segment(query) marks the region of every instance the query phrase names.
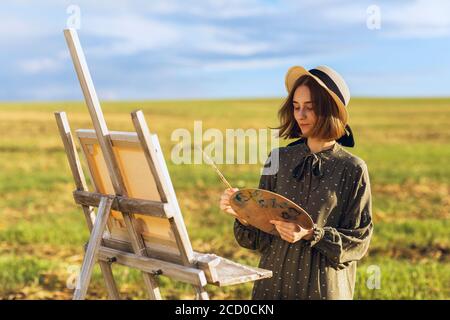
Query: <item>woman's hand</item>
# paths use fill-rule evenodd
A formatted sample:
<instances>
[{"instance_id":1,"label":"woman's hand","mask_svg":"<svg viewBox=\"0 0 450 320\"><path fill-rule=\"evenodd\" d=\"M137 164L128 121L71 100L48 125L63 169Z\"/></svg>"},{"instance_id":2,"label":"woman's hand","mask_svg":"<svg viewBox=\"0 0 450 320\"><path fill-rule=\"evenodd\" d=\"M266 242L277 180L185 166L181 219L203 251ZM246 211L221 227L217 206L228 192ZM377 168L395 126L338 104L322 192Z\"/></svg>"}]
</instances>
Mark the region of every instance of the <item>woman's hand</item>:
<instances>
[{"instance_id":1,"label":"woman's hand","mask_svg":"<svg viewBox=\"0 0 450 320\"><path fill-rule=\"evenodd\" d=\"M307 229L303 228L299 225L294 223L277 220L271 220L270 223L274 224L279 234L282 239L291 243L294 243L304 238L306 240L311 240L313 235L313 229Z\"/></svg>"},{"instance_id":2,"label":"woman's hand","mask_svg":"<svg viewBox=\"0 0 450 320\"><path fill-rule=\"evenodd\" d=\"M226 213L238 219L241 223L245 225L249 225L244 219L240 218L236 212L234 211L230 205L230 198L232 194L239 190L238 188L229 188L225 190L221 196L220 201L220 209Z\"/></svg>"}]
</instances>

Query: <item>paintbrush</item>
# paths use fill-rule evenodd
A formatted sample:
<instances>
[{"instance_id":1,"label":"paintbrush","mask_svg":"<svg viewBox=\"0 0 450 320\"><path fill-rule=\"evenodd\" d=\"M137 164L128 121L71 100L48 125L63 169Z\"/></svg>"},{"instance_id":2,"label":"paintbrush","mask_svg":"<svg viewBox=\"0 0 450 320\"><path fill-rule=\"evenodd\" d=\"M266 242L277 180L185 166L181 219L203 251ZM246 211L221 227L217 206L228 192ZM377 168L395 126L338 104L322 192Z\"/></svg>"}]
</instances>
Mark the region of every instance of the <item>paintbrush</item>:
<instances>
[{"instance_id":1,"label":"paintbrush","mask_svg":"<svg viewBox=\"0 0 450 320\"><path fill-rule=\"evenodd\" d=\"M214 162L203 150L204 149L197 145L194 145L194 149L195 148L199 149L207 160L207 163L211 165L219 176L222 181L228 188L232 189L232 187L229 182L228 182L224 176L217 167Z\"/></svg>"}]
</instances>

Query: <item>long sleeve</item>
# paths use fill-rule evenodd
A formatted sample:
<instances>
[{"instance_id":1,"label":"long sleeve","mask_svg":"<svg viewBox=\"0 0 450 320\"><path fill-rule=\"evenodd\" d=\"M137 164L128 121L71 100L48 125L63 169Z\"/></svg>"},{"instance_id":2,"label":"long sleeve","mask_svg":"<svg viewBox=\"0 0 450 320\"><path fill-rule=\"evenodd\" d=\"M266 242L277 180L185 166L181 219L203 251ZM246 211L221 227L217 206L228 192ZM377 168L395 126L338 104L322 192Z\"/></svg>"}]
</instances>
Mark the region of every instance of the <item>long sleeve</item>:
<instances>
[{"instance_id":1,"label":"long sleeve","mask_svg":"<svg viewBox=\"0 0 450 320\"><path fill-rule=\"evenodd\" d=\"M246 226L242 224L239 220L235 219L234 226L234 232L235 238L239 245L245 248L253 250L257 250L262 253L266 247L270 245L273 236L267 233L252 226ZM272 151L269 155L265 163L264 167L259 183L259 189L263 189L271 191L275 191L276 185L276 169L273 165L275 164L274 156L277 152Z\"/></svg>"},{"instance_id":2,"label":"long sleeve","mask_svg":"<svg viewBox=\"0 0 450 320\"><path fill-rule=\"evenodd\" d=\"M313 238L310 242L311 247L319 251L326 256L332 267L336 269L342 269L349 265L351 261L356 261L362 258L367 252L373 230L372 213L371 190L367 166L364 164L356 169L355 179L345 206L345 210L342 215L338 227L334 228L329 226L319 227L315 226Z\"/></svg>"}]
</instances>

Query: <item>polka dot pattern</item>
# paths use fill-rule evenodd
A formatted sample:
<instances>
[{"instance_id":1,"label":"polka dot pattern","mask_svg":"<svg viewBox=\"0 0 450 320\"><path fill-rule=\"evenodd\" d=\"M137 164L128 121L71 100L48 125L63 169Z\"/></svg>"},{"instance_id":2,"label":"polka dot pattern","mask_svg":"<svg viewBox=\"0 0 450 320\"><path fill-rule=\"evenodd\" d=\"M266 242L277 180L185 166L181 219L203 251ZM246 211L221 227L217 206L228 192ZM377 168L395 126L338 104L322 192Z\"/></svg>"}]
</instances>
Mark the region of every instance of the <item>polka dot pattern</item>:
<instances>
[{"instance_id":1,"label":"polka dot pattern","mask_svg":"<svg viewBox=\"0 0 450 320\"><path fill-rule=\"evenodd\" d=\"M236 240L242 247L258 251L261 255L259 267L273 271L273 278L255 281L252 293L252 299L352 299L356 272L356 262L363 257L367 250L372 231L371 197L370 184L367 167L363 160L355 156L336 143L332 148L315 154L321 161L322 177L317 177L312 172L312 168L307 168L301 180L293 179L293 170L303 158L312 152L304 142L295 145L279 148L277 152L270 153L267 163L271 163L275 154L279 155L279 166L277 174L261 176L259 187L278 193L294 201L310 214L315 224L314 239L310 241L302 239L294 243L289 243L278 236L270 235L251 226L244 226L236 219L234 230Z\"/></svg>"}]
</instances>

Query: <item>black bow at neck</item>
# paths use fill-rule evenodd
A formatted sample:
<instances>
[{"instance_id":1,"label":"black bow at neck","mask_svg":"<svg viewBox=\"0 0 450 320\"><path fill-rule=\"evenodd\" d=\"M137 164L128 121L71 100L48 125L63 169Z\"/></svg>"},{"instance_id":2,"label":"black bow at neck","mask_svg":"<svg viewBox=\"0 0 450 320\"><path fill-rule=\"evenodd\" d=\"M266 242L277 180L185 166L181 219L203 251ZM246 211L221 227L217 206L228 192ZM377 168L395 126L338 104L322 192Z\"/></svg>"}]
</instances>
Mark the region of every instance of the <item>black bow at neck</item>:
<instances>
[{"instance_id":1,"label":"black bow at neck","mask_svg":"<svg viewBox=\"0 0 450 320\"><path fill-rule=\"evenodd\" d=\"M293 177L299 181L301 180L308 168L311 168L311 171L313 175L317 177L321 177L323 175L322 168L322 159L314 153L311 153L302 158L302 159L298 165L293 169Z\"/></svg>"},{"instance_id":2,"label":"black bow at neck","mask_svg":"<svg viewBox=\"0 0 450 320\"><path fill-rule=\"evenodd\" d=\"M323 176L323 169L322 156L326 154L335 151L338 147L336 142L331 148L325 149L316 153L312 153L307 144L307 138L302 138L294 144L303 143L303 148L306 154L300 161L298 165L293 169L293 177L299 181L300 181L307 171L310 171L312 176L320 178Z\"/></svg>"}]
</instances>

